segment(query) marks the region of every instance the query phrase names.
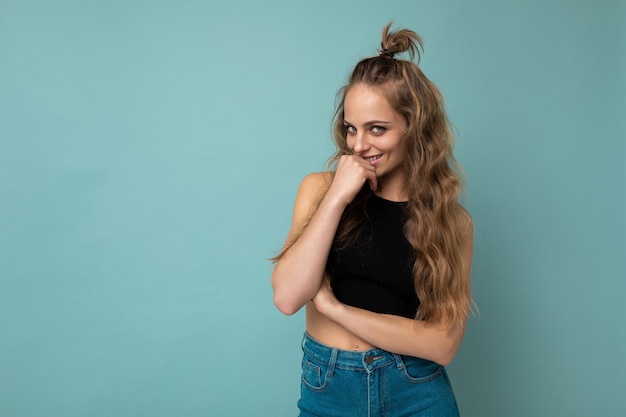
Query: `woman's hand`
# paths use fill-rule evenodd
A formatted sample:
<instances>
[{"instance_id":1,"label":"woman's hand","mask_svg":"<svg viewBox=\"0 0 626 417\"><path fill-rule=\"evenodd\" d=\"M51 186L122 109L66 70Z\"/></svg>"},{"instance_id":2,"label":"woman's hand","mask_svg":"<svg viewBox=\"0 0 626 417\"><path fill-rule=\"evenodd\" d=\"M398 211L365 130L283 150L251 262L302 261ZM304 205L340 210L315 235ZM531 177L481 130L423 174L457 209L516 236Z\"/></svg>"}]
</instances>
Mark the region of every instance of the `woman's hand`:
<instances>
[{"instance_id":1,"label":"woman's hand","mask_svg":"<svg viewBox=\"0 0 626 417\"><path fill-rule=\"evenodd\" d=\"M364 183L368 182L370 187L374 192L378 187L378 181L375 171L375 167L368 161L356 155L343 155L339 160L335 174L327 194L339 196L345 204L350 203L361 189Z\"/></svg>"},{"instance_id":2,"label":"woman's hand","mask_svg":"<svg viewBox=\"0 0 626 417\"><path fill-rule=\"evenodd\" d=\"M342 305L337 299L332 291L329 281L326 279L324 279L317 294L312 300L316 308L320 313L324 315L328 315L330 311L334 308L339 307Z\"/></svg>"}]
</instances>

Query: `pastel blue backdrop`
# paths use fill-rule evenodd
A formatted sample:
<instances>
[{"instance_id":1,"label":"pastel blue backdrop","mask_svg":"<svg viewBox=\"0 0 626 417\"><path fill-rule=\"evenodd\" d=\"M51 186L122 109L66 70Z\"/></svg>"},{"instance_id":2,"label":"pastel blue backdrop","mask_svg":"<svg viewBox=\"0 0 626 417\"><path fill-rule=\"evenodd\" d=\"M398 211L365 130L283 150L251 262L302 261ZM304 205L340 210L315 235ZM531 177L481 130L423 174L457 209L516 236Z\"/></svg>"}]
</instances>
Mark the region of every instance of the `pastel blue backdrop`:
<instances>
[{"instance_id":1,"label":"pastel blue backdrop","mask_svg":"<svg viewBox=\"0 0 626 417\"><path fill-rule=\"evenodd\" d=\"M321 169L332 150L328 129L336 92L357 59L376 53L381 28L389 21L418 31L426 41L422 69L441 87L460 136L456 152L468 175L467 206L476 223L473 288L480 315L471 319L464 344L449 369L464 417L626 416L626 302L626 6L624 1L460 1L193 1L0 0L0 415L4 417L296 416L303 316L284 317L273 308L268 258L280 247L289 226L293 197L302 176Z\"/></svg>"}]
</instances>

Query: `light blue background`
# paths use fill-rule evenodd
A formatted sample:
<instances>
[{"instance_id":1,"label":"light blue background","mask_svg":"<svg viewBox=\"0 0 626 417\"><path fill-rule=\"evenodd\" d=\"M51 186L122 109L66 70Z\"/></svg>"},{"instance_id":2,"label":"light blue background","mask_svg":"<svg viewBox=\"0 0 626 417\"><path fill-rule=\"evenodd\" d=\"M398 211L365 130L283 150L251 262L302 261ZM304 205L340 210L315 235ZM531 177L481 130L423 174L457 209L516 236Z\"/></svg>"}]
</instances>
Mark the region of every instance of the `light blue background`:
<instances>
[{"instance_id":1,"label":"light blue background","mask_svg":"<svg viewBox=\"0 0 626 417\"><path fill-rule=\"evenodd\" d=\"M288 229L296 187L305 173L321 170L332 149L328 130L335 93L358 58L376 53L380 30L388 21L417 30L427 42L422 68L440 86L460 135L457 154L470 180L465 202L476 223L473 287L481 315L471 319L465 341L450 371L464 417L626 416L626 301L626 6L624 1L257 1L0 1L0 415L4 417L205 416L295 416L303 316L284 318L273 308L267 259L279 248Z\"/></svg>"}]
</instances>

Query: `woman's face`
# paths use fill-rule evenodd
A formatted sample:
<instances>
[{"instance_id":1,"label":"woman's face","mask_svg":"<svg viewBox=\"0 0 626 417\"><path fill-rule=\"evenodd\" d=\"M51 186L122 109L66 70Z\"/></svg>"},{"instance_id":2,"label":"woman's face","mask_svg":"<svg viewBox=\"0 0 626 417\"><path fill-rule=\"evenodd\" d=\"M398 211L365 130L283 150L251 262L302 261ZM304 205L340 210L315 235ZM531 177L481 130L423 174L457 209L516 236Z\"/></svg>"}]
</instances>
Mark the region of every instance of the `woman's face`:
<instances>
[{"instance_id":1,"label":"woman's face","mask_svg":"<svg viewBox=\"0 0 626 417\"><path fill-rule=\"evenodd\" d=\"M392 109L384 95L380 92L379 88L357 83L349 89L344 99L344 124L347 129L346 139L348 146L354 154L368 160L373 165L380 183L386 186L399 187L404 181L404 173L402 168L405 156L404 143L405 133L407 126L403 117Z\"/></svg>"}]
</instances>

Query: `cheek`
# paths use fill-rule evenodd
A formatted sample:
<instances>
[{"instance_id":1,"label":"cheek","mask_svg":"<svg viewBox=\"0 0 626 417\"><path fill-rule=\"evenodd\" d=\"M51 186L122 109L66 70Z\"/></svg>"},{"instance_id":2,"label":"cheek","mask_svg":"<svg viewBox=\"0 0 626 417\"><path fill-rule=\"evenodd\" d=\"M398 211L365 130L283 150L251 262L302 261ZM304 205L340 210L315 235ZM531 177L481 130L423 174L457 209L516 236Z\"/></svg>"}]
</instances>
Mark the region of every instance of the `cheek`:
<instances>
[{"instance_id":1,"label":"cheek","mask_svg":"<svg viewBox=\"0 0 626 417\"><path fill-rule=\"evenodd\" d=\"M387 138L382 142L380 144L380 149L389 152L400 153L404 153L404 144L401 138L394 137L392 138Z\"/></svg>"},{"instance_id":2,"label":"cheek","mask_svg":"<svg viewBox=\"0 0 626 417\"><path fill-rule=\"evenodd\" d=\"M393 154L395 159L399 161L404 161L407 157L407 150L404 141L400 140L399 141L392 145L393 150L392 151Z\"/></svg>"}]
</instances>

